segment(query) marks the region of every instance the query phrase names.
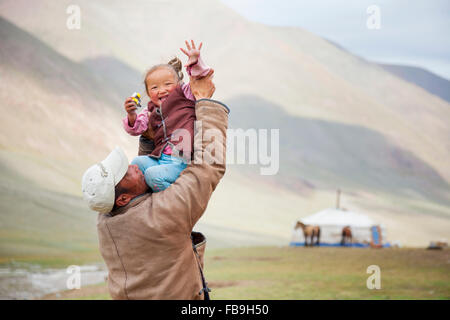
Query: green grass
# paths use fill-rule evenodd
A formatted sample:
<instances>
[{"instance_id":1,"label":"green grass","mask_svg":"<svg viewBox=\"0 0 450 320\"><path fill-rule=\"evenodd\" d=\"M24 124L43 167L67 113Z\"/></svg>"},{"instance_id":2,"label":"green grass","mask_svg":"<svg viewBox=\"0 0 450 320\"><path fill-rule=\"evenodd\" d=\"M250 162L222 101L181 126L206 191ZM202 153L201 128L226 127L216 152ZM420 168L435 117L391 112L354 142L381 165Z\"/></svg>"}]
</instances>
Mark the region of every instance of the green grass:
<instances>
[{"instance_id":1,"label":"green grass","mask_svg":"<svg viewBox=\"0 0 450 320\"><path fill-rule=\"evenodd\" d=\"M20 266L26 269L30 267L31 268L34 266L38 266L43 269L50 268L66 268L70 265L86 265L95 264L101 262L102 260L100 253L97 251L89 251L85 252L71 252L64 255L60 254L52 256L26 255L21 256L17 257L2 257L0 260L0 267L9 267Z\"/></svg>"},{"instance_id":2,"label":"green grass","mask_svg":"<svg viewBox=\"0 0 450 320\"><path fill-rule=\"evenodd\" d=\"M212 290L211 299L413 299L450 299L450 250L400 249L373 249L327 248L253 247L251 248L217 249L207 251L205 263L205 274ZM110 299L105 283L70 292L54 298L71 299ZM367 278L371 275L366 272L368 265L378 265L381 270L381 289L369 290L366 286Z\"/></svg>"},{"instance_id":3,"label":"green grass","mask_svg":"<svg viewBox=\"0 0 450 320\"><path fill-rule=\"evenodd\" d=\"M43 267L66 267L71 264L82 264L102 260L98 251L98 242L96 228L97 215L89 210L81 198L66 193L49 190L37 185L32 181L24 179L20 174L11 170L1 161L6 152L0 152L0 174L2 178L0 182L0 266L18 263L37 264Z\"/></svg>"},{"instance_id":4,"label":"green grass","mask_svg":"<svg viewBox=\"0 0 450 320\"><path fill-rule=\"evenodd\" d=\"M450 251L427 251L423 249L386 249L380 250L337 248L245 248L247 249L215 251L208 257L206 274L214 286L215 281L219 287L213 291L212 297L216 299L430 299L450 299L450 293ZM378 265L381 269L381 290L368 290L365 282L369 276L366 272L368 265ZM221 283L226 285L220 287Z\"/></svg>"}]
</instances>

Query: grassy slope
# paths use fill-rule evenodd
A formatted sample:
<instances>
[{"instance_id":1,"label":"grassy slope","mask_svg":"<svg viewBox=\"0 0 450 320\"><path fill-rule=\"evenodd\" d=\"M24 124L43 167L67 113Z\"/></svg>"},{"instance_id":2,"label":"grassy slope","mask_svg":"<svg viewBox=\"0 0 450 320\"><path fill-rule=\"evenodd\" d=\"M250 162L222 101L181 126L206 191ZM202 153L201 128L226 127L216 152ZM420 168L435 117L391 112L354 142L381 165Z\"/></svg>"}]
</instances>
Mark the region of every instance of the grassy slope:
<instances>
[{"instance_id":1,"label":"grassy slope","mask_svg":"<svg viewBox=\"0 0 450 320\"><path fill-rule=\"evenodd\" d=\"M58 192L48 189L4 166L5 160L10 154L0 150L0 173L2 177L0 184L0 264L9 264L13 262L23 262L40 265L44 267L65 267L71 264L83 264L101 260L98 250L98 242L95 228L96 222L96 215L88 210L80 198L64 192Z\"/></svg>"},{"instance_id":2,"label":"grassy slope","mask_svg":"<svg viewBox=\"0 0 450 320\"><path fill-rule=\"evenodd\" d=\"M450 299L450 250L435 251L420 249L387 249L377 250L367 249L321 248L256 247L252 248L209 250L206 256L206 276L210 284L213 299ZM59 295L49 295L46 299L110 299L105 283L94 286L66 292ZM381 290L369 290L366 286L367 277L371 276L365 272L370 265L378 265L381 270Z\"/></svg>"},{"instance_id":3,"label":"grassy slope","mask_svg":"<svg viewBox=\"0 0 450 320\"><path fill-rule=\"evenodd\" d=\"M110 107L115 98L104 90L86 68L63 57L35 38L0 17L1 60L0 69L3 79L0 89L1 131L0 138L0 264L21 261L54 266L95 261L100 260L95 227L96 215L88 210L81 198L80 183L82 172L95 161L106 154L112 144L122 142L126 136L117 124L118 111ZM101 121L102 114L106 112L112 116Z\"/></svg>"},{"instance_id":4,"label":"grassy slope","mask_svg":"<svg viewBox=\"0 0 450 320\"><path fill-rule=\"evenodd\" d=\"M230 126L234 128L253 129L280 128L280 169L277 175L270 177L276 183L300 192L303 188L296 188L300 181L308 183L317 189L335 188L339 187L351 191L364 190L368 192L380 192L406 198L410 197L410 191L414 191L431 201L450 206L450 185L430 166L380 132L360 126L310 118L296 117L283 112L281 107L256 96L243 96L225 101L234 108L230 116ZM247 166L238 166L243 172L250 171L258 178L258 172ZM445 213L450 216L450 210Z\"/></svg>"},{"instance_id":5,"label":"grassy slope","mask_svg":"<svg viewBox=\"0 0 450 320\"><path fill-rule=\"evenodd\" d=\"M405 80L415 84L430 92L448 102L450 102L450 81L427 70L419 67L402 65L390 64L378 64L383 68L388 71Z\"/></svg>"}]
</instances>

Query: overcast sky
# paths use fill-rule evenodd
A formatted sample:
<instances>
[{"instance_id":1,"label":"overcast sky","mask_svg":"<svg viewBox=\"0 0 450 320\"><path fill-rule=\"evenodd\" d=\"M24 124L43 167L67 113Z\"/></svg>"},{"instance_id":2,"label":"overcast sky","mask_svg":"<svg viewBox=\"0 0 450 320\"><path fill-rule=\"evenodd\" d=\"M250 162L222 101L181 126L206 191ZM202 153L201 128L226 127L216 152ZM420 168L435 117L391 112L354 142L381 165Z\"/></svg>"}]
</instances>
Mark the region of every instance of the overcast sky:
<instances>
[{"instance_id":1,"label":"overcast sky","mask_svg":"<svg viewBox=\"0 0 450 320\"><path fill-rule=\"evenodd\" d=\"M248 19L270 25L287 26L298 26L335 42L353 53L373 61L420 66L450 80L450 0L417 0L413 1L399 0L368 1L364 0L314 0L310 1L296 0L220 0ZM370 15L366 12L369 5L377 5L380 10L380 29L369 29L366 23Z\"/></svg>"}]
</instances>

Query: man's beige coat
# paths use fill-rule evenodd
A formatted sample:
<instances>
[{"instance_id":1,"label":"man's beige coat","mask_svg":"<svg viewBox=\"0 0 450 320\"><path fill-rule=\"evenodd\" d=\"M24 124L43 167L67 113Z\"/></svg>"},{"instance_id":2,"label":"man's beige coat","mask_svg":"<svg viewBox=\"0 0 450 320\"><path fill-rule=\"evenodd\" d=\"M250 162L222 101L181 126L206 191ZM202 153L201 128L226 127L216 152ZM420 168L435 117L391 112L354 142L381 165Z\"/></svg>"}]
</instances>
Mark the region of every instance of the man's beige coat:
<instances>
[{"instance_id":1,"label":"man's beige coat","mask_svg":"<svg viewBox=\"0 0 450 320\"><path fill-rule=\"evenodd\" d=\"M200 272L197 259L192 247L191 234L194 226L204 212L212 193L225 172L226 132L228 121L228 108L218 102L206 98L196 102L197 128L194 139L194 159L171 186L162 192L152 194L148 193L135 198L126 206L107 214L99 214L97 223L100 250L108 269L108 288L113 299L204 299ZM197 247L202 261L204 241Z\"/></svg>"}]
</instances>

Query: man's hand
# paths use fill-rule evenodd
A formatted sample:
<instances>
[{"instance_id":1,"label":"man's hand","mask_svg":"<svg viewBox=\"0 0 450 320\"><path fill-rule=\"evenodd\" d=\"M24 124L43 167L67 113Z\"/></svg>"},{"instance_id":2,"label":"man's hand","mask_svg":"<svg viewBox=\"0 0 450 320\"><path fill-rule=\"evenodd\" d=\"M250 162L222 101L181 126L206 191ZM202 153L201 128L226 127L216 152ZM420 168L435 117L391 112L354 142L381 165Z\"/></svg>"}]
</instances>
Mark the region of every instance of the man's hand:
<instances>
[{"instance_id":1,"label":"man's hand","mask_svg":"<svg viewBox=\"0 0 450 320\"><path fill-rule=\"evenodd\" d=\"M136 109L137 111L137 107L134 101L133 102L133 97L129 97L125 100L124 105L125 111L127 112L128 116L128 120L129 124L132 128L132 125L133 127L137 117Z\"/></svg>"},{"instance_id":2,"label":"man's hand","mask_svg":"<svg viewBox=\"0 0 450 320\"><path fill-rule=\"evenodd\" d=\"M190 80L190 84L191 90L196 100L204 99L206 98L207 99L211 98L215 90L215 86L213 82L212 81L214 71L212 68L209 73L205 77L198 79L191 78Z\"/></svg>"},{"instance_id":3,"label":"man's hand","mask_svg":"<svg viewBox=\"0 0 450 320\"><path fill-rule=\"evenodd\" d=\"M181 48L180 49L184 54L188 56L188 61L185 67L195 64L198 60L198 58L200 55L200 50L202 46L202 41L200 44L197 50L193 40L191 40L192 48L187 40L185 43L187 48L187 52L185 49Z\"/></svg>"}]
</instances>

